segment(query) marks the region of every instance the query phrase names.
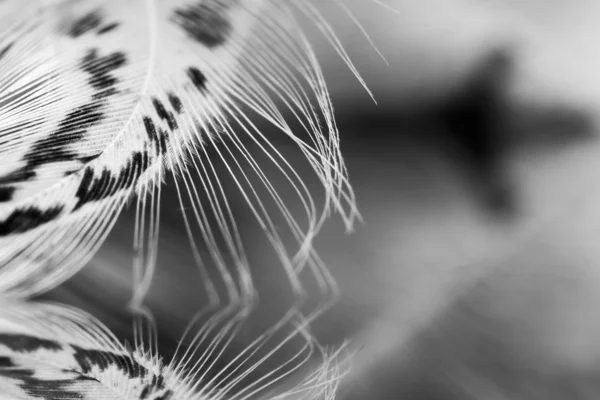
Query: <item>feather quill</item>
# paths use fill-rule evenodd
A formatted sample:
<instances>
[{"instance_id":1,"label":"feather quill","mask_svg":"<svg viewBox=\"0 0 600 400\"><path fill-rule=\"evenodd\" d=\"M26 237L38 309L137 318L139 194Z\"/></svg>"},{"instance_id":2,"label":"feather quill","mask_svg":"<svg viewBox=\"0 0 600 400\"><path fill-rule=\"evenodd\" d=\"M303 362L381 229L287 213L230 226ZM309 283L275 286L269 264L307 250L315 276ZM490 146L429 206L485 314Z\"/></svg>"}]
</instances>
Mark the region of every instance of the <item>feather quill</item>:
<instances>
[{"instance_id":1,"label":"feather quill","mask_svg":"<svg viewBox=\"0 0 600 400\"><path fill-rule=\"evenodd\" d=\"M213 259L226 275L223 253L230 253L241 283L247 275L245 256L230 209L208 154L209 149L227 166L229 177L239 188L292 278L307 264L323 275L310 249L310 240L332 207L343 212L349 227L356 214L353 195L340 152L331 104L315 57L294 16L293 7L309 15L344 57L343 50L314 8L302 0L286 2L271 0L136 0L30 1L8 0L0 4L0 174L0 291L6 298L36 295L66 280L89 260L110 230L127 200L137 194L138 226L134 235L139 256L135 264L136 298L133 303L140 306L148 289L154 266L160 205L160 184L168 170L175 173L181 198L188 198L189 217L185 215L191 237L201 236L209 245ZM300 148L327 190L321 214L300 178L249 116L265 119ZM308 223L304 229L294 220L242 139L247 139L281 170L306 208ZM282 244L259 191L248 185L248 174L257 176L298 241L299 249L289 251ZM283 110L307 133L304 138L293 133ZM202 204L198 192L205 192L209 204ZM207 214L214 214L216 222L210 223ZM194 187L193 175L202 183Z\"/></svg>"}]
</instances>

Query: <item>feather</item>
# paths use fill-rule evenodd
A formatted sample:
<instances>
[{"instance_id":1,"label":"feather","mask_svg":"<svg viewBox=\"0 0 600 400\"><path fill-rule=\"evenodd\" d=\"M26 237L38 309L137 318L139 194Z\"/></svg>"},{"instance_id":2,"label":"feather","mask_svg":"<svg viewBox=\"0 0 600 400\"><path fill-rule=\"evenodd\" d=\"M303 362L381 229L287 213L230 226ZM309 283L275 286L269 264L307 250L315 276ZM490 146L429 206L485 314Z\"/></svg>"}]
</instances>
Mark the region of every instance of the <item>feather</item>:
<instances>
[{"instance_id":1,"label":"feather","mask_svg":"<svg viewBox=\"0 0 600 400\"><path fill-rule=\"evenodd\" d=\"M93 256L129 199L137 194L136 260L134 274L137 284L133 304L140 306L149 287L154 265L160 213L160 185L168 170L176 174L178 190L192 242L199 236L205 240L224 277L228 274L223 253L229 253L237 275L228 279L231 299L236 297L233 281L244 287L248 275L245 257L221 182L226 178L238 187L292 279L308 264L323 282L328 281L310 247L312 237L332 208L341 211L349 227L357 214L340 151L331 103L313 51L295 19L294 8L309 16L344 58L348 59L331 30L308 1L283 2L272 0L134 0L32 1L6 0L0 3L0 177L0 291L6 298L30 296L52 288L72 275ZM250 116L266 121L299 147L325 187L326 197L321 209L317 206L293 167L279 153ZM248 141L283 173L306 210L308 223L304 229L294 220L250 151ZM299 245L295 250L285 249L267 209L280 210ZM227 167L228 177L217 176L209 152ZM252 173L264 185L262 193L248 182ZM293 133L290 119L304 131L304 136ZM199 193L203 191L208 200L201 203ZM275 206L265 207L267 195ZM300 284L294 283L294 290L301 294Z\"/></svg>"},{"instance_id":2,"label":"feather","mask_svg":"<svg viewBox=\"0 0 600 400\"><path fill-rule=\"evenodd\" d=\"M274 0L41 0L25 3L7 0L0 2L0 184L0 397L23 399L44 398L220 399L243 400L257 397L320 355L323 366L288 391L263 398L331 398L339 377L336 355L330 356L313 340L307 324L324 310L322 306L305 316L297 305L223 367L221 356L248 318L256 296L235 221L222 185L225 177L237 187L282 262L297 295L304 292L298 275L308 266L324 291L336 288L310 243L331 209L341 211L348 228L357 215L340 149L332 107L316 58L294 15L298 10L309 16L345 60L349 60L329 27L309 3L301 0L285 4ZM184 354L176 354L171 363L163 363L158 355L152 315L142 306L153 276L159 230L161 186L167 174L172 172L192 249L197 255L196 238L204 239L227 292L226 307L213 308L222 301L217 297L192 322L180 342L188 344ZM135 343L133 351L119 342L100 322L80 311L60 306L19 300L45 291L68 279L90 259L106 237L124 206L135 196L136 205L134 281ZM292 165L281 155L256 121L257 117L273 126L300 149L326 189L323 205L318 207ZM305 207L308 223L301 228L257 162L258 155L275 165ZM260 367L297 339L304 344L265 375L247 382ZM279 210L299 247L291 250L284 245L269 209ZM223 163L227 176L218 175L214 162ZM206 273L203 281L210 294L213 283ZM197 263L204 273L204 260L198 256ZM299 126L304 134L296 134L292 126Z\"/></svg>"},{"instance_id":3,"label":"feather","mask_svg":"<svg viewBox=\"0 0 600 400\"><path fill-rule=\"evenodd\" d=\"M241 389L236 389L235 383L266 359L245 365L256 348L256 344L250 347L216 374L210 375L209 371L214 362L203 369L184 369L181 363L163 364L158 356L130 349L120 343L100 322L78 310L55 304L0 301L0 399L23 400L42 399L175 399L190 400L266 398L271 399L293 396L299 399L329 399L336 387L340 372L333 362L334 356L327 356L319 369L283 393L276 394L270 387L283 376L275 377L276 370L255 380ZM303 329L294 329L290 337L299 336ZM225 346L221 345L212 349L217 354ZM315 347L308 339L305 349ZM288 363L296 362L298 367L302 365L291 358ZM302 353L300 358L307 359Z\"/></svg>"}]
</instances>

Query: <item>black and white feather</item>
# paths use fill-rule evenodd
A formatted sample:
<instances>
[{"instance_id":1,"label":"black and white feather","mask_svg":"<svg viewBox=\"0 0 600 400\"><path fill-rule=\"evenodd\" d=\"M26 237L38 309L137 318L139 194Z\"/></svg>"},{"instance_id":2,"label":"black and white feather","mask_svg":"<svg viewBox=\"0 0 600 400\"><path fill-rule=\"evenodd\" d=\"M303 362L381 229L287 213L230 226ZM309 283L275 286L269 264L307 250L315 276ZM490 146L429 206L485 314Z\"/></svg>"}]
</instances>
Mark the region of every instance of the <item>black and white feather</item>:
<instances>
[{"instance_id":1,"label":"black and white feather","mask_svg":"<svg viewBox=\"0 0 600 400\"><path fill-rule=\"evenodd\" d=\"M345 54L311 4L302 0L286 2L271 0L139 0L28 1L7 0L0 3L0 255L0 291L7 297L23 297L40 293L64 281L87 262L104 239L128 199L137 194L138 221L135 238L138 256L135 266L137 304L141 304L152 275L160 209L160 184L168 170L175 173L193 242L197 236L207 241L215 262L224 268L223 253L231 254L234 266L245 275L246 262L233 217L219 183L224 179L235 182L292 277L310 257L308 243L331 208L343 211L349 224L355 216L354 201L340 154L331 104L314 53L296 21L294 10L310 16L333 42L335 51ZM298 175L257 126L255 116L269 123L299 146L326 188L326 201L320 211ZM294 220L247 147L248 140L284 174L306 208L308 219L303 228ZM248 185L248 174L254 174L285 219L300 245L295 251L284 248L258 191ZM216 176L208 151L227 164L228 177ZM284 113L303 129L304 135L293 134ZM201 204L198 192L204 192L209 202ZM202 185L194 186L193 175ZM211 223L206 215L217 216Z\"/></svg>"},{"instance_id":2,"label":"black and white feather","mask_svg":"<svg viewBox=\"0 0 600 400\"><path fill-rule=\"evenodd\" d=\"M332 209L341 211L348 228L357 214L340 151L332 107L315 55L295 16L307 15L345 60L349 61L332 31L308 1L267 0L3 0L0 9L0 399L209 399L292 398L327 399L333 397L340 373L336 361L315 342L308 330L309 320L324 310L320 306L307 315L296 306L225 365L216 362L249 316L256 296L248 263L222 183L225 179L238 188L287 272L294 293L303 295L300 273L308 267L325 293L336 287L310 245L312 238ZM167 173L173 173L187 232L200 269L205 272L195 241L204 240L226 290L226 300L216 295L208 274L202 274L211 302L193 321L181 341L187 349L165 365L156 350L152 318L143 305L155 268L160 215L161 185ZM26 299L59 285L84 266L103 242L124 206L135 197L136 213L133 309L136 313L134 348L125 347L99 322L83 312L62 306L31 302ZM301 178L263 132L264 121L300 148L325 188L324 202L318 207ZM256 150L282 174L306 210L306 224L297 223L258 162ZM257 368L294 340L300 340L299 350L266 375L240 386ZM322 365L286 392L273 394L272 385L313 362L317 354ZM299 246L287 249L270 214L277 209ZM225 166L226 177L214 167L215 158Z\"/></svg>"},{"instance_id":3,"label":"black and white feather","mask_svg":"<svg viewBox=\"0 0 600 400\"><path fill-rule=\"evenodd\" d=\"M289 396L300 399L328 399L333 396L339 377L339 370L332 358L328 358L319 369L289 389L277 394L270 394L264 390L282 378L266 375L240 390L234 383L265 360L249 365L244 364L256 349L256 345L250 346L235 360L215 374L208 374L213 365L203 360L203 368L190 367L182 363L165 364L156 356L123 346L105 327L92 317L77 310L52 304L8 302L1 301L0 308L0 399L23 400L85 399L208 400L238 400L250 398L274 399Z\"/></svg>"}]
</instances>

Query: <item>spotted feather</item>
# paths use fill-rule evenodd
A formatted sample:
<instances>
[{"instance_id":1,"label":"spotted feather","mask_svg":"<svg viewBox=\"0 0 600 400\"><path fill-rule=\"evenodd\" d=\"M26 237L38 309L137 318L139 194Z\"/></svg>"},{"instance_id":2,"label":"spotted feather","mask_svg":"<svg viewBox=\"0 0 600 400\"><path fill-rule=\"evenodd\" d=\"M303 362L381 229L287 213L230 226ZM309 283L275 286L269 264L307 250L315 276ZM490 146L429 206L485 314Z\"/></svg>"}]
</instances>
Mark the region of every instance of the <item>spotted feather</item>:
<instances>
[{"instance_id":1,"label":"spotted feather","mask_svg":"<svg viewBox=\"0 0 600 400\"><path fill-rule=\"evenodd\" d=\"M7 298L29 296L47 290L71 276L91 258L128 200L136 193L139 221L135 243L147 252L136 263L137 303L142 302L152 274L161 182L168 170L178 175L179 193L190 198L191 216L219 265L226 263L219 254L229 252L240 271L246 267L234 220L218 183L219 179L206 152L213 149L222 161L232 155L235 163L228 162L229 179L239 187L253 212L292 276L310 258L309 241L331 207L342 211L349 225L355 215L353 197L339 151L338 136L329 99L316 59L294 16L297 10L309 15L331 40L330 30L312 7L303 0L284 2L277 0L72 0L34 1L7 0L0 3L0 249L0 290ZM266 120L300 148L325 186L327 197L321 214L296 172L265 137L250 115ZM301 230L243 142L246 137L285 175L307 210L308 228ZM284 247L256 189L244 186L249 172L257 175L301 245L292 251ZM304 136L293 133L283 112L304 129ZM210 204L201 204L197 193L204 191ZM217 216L212 226L205 217L209 210ZM200 188L193 186L192 174L203 183ZM220 231L222 246L213 236ZM345 55L334 39L335 49Z\"/></svg>"},{"instance_id":2,"label":"spotted feather","mask_svg":"<svg viewBox=\"0 0 600 400\"><path fill-rule=\"evenodd\" d=\"M331 355L325 358L321 368L278 394L270 388L283 377L276 377L271 373L258 378L241 389L234 384L266 360L262 359L246 365L256 348L256 344L249 347L235 360L217 373L210 373L211 365L202 369L194 367L190 368L179 362L164 364L157 355L130 349L123 345L102 325L92 317L75 309L49 304L0 301L0 399L23 400L56 399L207 400L238 400L250 398L274 399L290 395L315 400L331 398L338 381L339 373ZM297 328L290 337L299 336L302 330Z\"/></svg>"}]
</instances>

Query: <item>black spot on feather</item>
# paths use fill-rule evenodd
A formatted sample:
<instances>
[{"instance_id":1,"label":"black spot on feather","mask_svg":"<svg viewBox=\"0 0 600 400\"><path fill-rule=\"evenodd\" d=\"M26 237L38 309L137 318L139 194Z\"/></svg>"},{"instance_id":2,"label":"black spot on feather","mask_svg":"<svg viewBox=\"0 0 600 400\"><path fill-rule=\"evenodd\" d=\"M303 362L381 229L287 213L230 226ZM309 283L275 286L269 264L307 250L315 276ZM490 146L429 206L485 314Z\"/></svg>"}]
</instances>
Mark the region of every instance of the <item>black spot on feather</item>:
<instances>
[{"instance_id":1,"label":"black spot on feather","mask_svg":"<svg viewBox=\"0 0 600 400\"><path fill-rule=\"evenodd\" d=\"M201 0L184 8L176 9L173 16L172 20L182 29L195 41L202 44L207 47L212 48L223 45L231 33L232 27L229 18L228 13L233 1L215 0Z\"/></svg>"},{"instance_id":2,"label":"black spot on feather","mask_svg":"<svg viewBox=\"0 0 600 400\"><path fill-rule=\"evenodd\" d=\"M76 20L68 27L67 32L68 35L74 38L76 38L87 33L88 32L97 28L102 24L102 19L101 14L97 11L93 11L81 17Z\"/></svg>"},{"instance_id":3,"label":"black spot on feather","mask_svg":"<svg viewBox=\"0 0 600 400\"><path fill-rule=\"evenodd\" d=\"M4 220L0 220L0 237L16 233L22 233L36 228L57 218L64 208L63 206L56 206L46 210L42 210L36 207L30 206L29 207L16 209Z\"/></svg>"},{"instance_id":4,"label":"black spot on feather","mask_svg":"<svg viewBox=\"0 0 600 400\"><path fill-rule=\"evenodd\" d=\"M167 144L169 140L167 132L161 129L157 129L155 125L150 117L146 116L143 120L146 132L149 138L151 143L153 143L159 154L163 155L168 151Z\"/></svg>"},{"instance_id":5,"label":"black spot on feather","mask_svg":"<svg viewBox=\"0 0 600 400\"><path fill-rule=\"evenodd\" d=\"M73 356L80 368L80 372L87 374L91 372L94 367L103 371L111 367L116 367L125 372L128 377L133 378L142 378L149 374L147 369L141 366L129 355L116 354L108 351L91 349L86 349L76 346L72 346L75 352L74 352Z\"/></svg>"},{"instance_id":6,"label":"black spot on feather","mask_svg":"<svg viewBox=\"0 0 600 400\"><path fill-rule=\"evenodd\" d=\"M187 71L188 76L191 80L195 87L201 92L206 90L206 77L198 68L194 67L189 67Z\"/></svg>"},{"instance_id":7,"label":"black spot on feather","mask_svg":"<svg viewBox=\"0 0 600 400\"><path fill-rule=\"evenodd\" d=\"M105 168L98 177L94 176L94 170L90 167L86 167L76 194L78 200L73 210L74 211L89 203L102 200L112 196L119 191L131 188L142 174L149 166L149 158L147 152L135 152L125 165L121 169L117 174Z\"/></svg>"},{"instance_id":8,"label":"black spot on feather","mask_svg":"<svg viewBox=\"0 0 600 400\"><path fill-rule=\"evenodd\" d=\"M147 397L150 395L153 390L161 390L165 388L166 384L163 376L154 374L151 378L149 384L144 387L141 398L144 398L143 395ZM172 395L172 391L167 391L164 395L159 398L156 398L156 400L165 399L170 399Z\"/></svg>"},{"instance_id":9,"label":"black spot on feather","mask_svg":"<svg viewBox=\"0 0 600 400\"><path fill-rule=\"evenodd\" d=\"M102 104L98 103L91 103L77 108L69 113L59 124L57 130L48 136L37 141L29 152L24 157L29 167L37 167L50 162L70 161L74 159L75 155L72 151L66 150L69 145L83 138L89 128L100 122L103 118Z\"/></svg>"},{"instance_id":10,"label":"black spot on feather","mask_svg":"<svg viewBox=\"0 0 600 400\"><path fill-rule=\"evenodd\" d=\"M91 49L83 58L81 62L81 68L90 75L88 82L97 92L88 103L82 105L69 112L59 124L55 131L35 142L23 158L26 164L22 167L4 176L0 176L0 185L9 185L30 180L37 176L36 169L44 165L52 163L79 160L84 159L67 147L84 138L88 130L102 121L104 117L104 99L116 93L114 86L119 80L110 73L126 64L126 56L120 52L116 52L100 57L96 49ZM89 162L100 154L84 156Z\"/></svg>"},{"instance_id":11,"label":"black spot on feather","mask_svg":"<svg viewBox=\"0 0 600 400\"><path fill-rule=\"evenodd\" d=\"M90 155L88 156L79 156L77 159L81 162L85 164L89 162L90 162L98 157L97 155Z\"/></svg>"},{"instance_id":12,"label":"black spot on feather","mask_svg":"<svg viewBox=\"0 0 600 400\"><path fill-rule=\"evenodd\" d=\"M158 115L161 120L165 121L171 131L177 129L177 123L172 112L166 110L163 104L157 99L153 97L153 104Z\"/></svg>"},{"instance_id":13,"label":"black spot on feather","mask_svg":"<svg viewBox=\"0 0 600 400\"><path fill-rule=\"evenodd\" d=\"M168 96L169 101L174 110L179 114L182 112L183 106L181 101L179 97L172 93L169 93Z\"/></svg>"},{"instance_id":14,"label":"black spot on feather","mask_svg":"<svg viewBox=\"0 0 600 400\"><path fill-rule=\"evenodd\" d=\"M12 184L31 179L37 175L33 170L28 168L26 166L10 174L2 177L0 177L0 185Z\"/></svg>"},{"instance_id":15,"label":"black spot on feather","mask_svg":"<svg viewBox=\"0 0 600 400\"><path fill-rule=\"evenodd\" d=\"M113 86L117 83L118 79L110 74L110 73L126 64L126 57L124 53L120 52L115 52L105 56L98 56L98 53L96 49L91 49L83 59L81 66L83 70L91 75L90 79L88 81L92 87L101 90L107 89Z\"/></svg>"},{"instance_id":16,"label":"black spot on feather","mask_svg":"<svg viewBox=\"0 0 600 400\"><path fill-rule=\"evenodd\" d=\"M35 371L31 369L19 368L14 368L16 369L0 370L0 376L8 377L9 378L22 381L24 383L29 382L30 378L35 375ZM26 386L21 384L20 386L27 391L28 391L29 384Z\"/></svg>"},{"instance_id":17,"label":"black spot on feather","mask_svg":"<svg viewBox=\"0 0 600 400\"><path fill-rule=\"evenodd\" d=\"M110 87L110 88L100 91L94 94L92 97L93 100L101 100L105 98L107 98L119 92L113 87Z\"/></svg>"},{"instance_id":18,"label":"black spot on feather","mask_svg":"<svg viewBox=\"0 0 600 400\"><path fill-rule=\"evenodd\" d=\"M62 350L62 346L57 342L32 336L24 335L0 333L0 345L6 346L13 351L19 353L28 353L40 350L58 351Z\"/></svg>"},{"instance_id":19,"label":"black spot on feather","mask_svg":"<svg viewBox=\"0 0 600 400\"><path fill-rule=\"evenodd\" d=\"M136 361L128 354L118 354L108 351L92 349L86 349L76 346L72 346L75 351L73 356L79 367L81 373L88 374L95 368L104 371L110 368L116 368L124 373L124 375L130 378L139 378L141 379L150 378L150 382L143 388L140 399L145 399L154 391L163 391L166 387L166 382L162 376L154 374ZM171 392L167 390L165 399L171 398Z\"/></svg>"},{"instance_id":20,"label":"black spot on feather","mask_svg":"<svg viewBox=\"0 0 600 400\"><path fill-rule=\"evenodd\" d=\"M0 177L0 183L16 183L30 180L36 176L35 170L45 164L66 161L72 161L78 158L74 152L68 149L69 145L83 138L90 127L102 120L103 116L102 109L102 105L98 103L91 103L77 108L69 113L60 123L56 131L34 143L32 147L24 157L26 165L10 174L4 177Z\"/></svg>"},{"instance_id":21,"label":"black spot on feather","mask_svg":"<svg viewBox=\"0 0 600 400\"><path fill-rule=\"evenodd\" d=\"M84 174L75 196L79 199L74 209L74 211L78 209L87 203L100 200L108 197L113 194L115 190L116 178L108 169L104 169L99 177L95 178L94 175L94 170L90 167L85 167Z\"/></svg>"},{"instance_id":22,"label":"black spot on feather","mask_svg":"<svg viewBox=\"0 0 600 400\"><path fill-rule=\"evenodd\" d=\"M10 43L1 50L0 51L0 59L4 57L9 50L10 50L14 43Z\"/></svg>"},{"instance_id":23,"label":"black spot on feather","mask_svg":"<svg viewBox=\"0 0 600 400\"><path fill-rule=\"evenodd\" d=\"M10 357L3 356L1 357L0 358L0 369L5 368L9 368L17 366L15 365Z\"/></svg>"},{"instance_id":24,"label":"black spot on feather","mask_svg":"<svg viewBox=\"0 0 600 400\"><path fill-rule=\"evenodd\" d=\"M173 392L169 390L170 391L166 391L162 396L158 397L157 397L153 400L171 400L173 397Z\"/></svg>"},{"instance_id":25,"label":"black spot on feather","mask_svg":"<svg viewBox=\"0 0 600 400\"><path fill-rule=\"evenodd\" d=\"M156 128L151 118L146 116L143 119L144 124L146 132L151 142L156 142L157 140L157 133Z\"/></svg>"},{"instance_id":26,"label":"black spot on feather","mask_svg":"<svg viewBox=\"0 0 600 400\"><path fill-rule=\"evenodd\" d=\"M102 27L97 31L97 35L102 35L106 33L110 32L117 28L120 24L116 22L115 23L111 23L106 25Z\"/></svg>"},{"instance_id":27,"label":"black spot on feather","mask_svg":"<svg viewBox=\"0 0 600 400\"><path fill-rule=\"evenodd\" d=\"M0 375L15 381L19 381L19 385L27 396L33 398L47 400L80 400L85 398L85 393L75 390L72 386L79 381L86 380L97 382L97 380L81 376L82 377L72 378L72 372L68 371L69 378L65 379L60 379L36 378L36 370L27 368L11 368L9 369L0 369Z\"/></svg>"},{"instance_id":28,"label":"black spot on feather","mask_svg":"<svg viewBox=\"0 0 600 400\"><path fill-rule=\"evenodd\" d=\"M0 203L5 202L11 201L13 197L14 193L16 189L14 186L0 186Z\"/></svg>"}]
</instances>

